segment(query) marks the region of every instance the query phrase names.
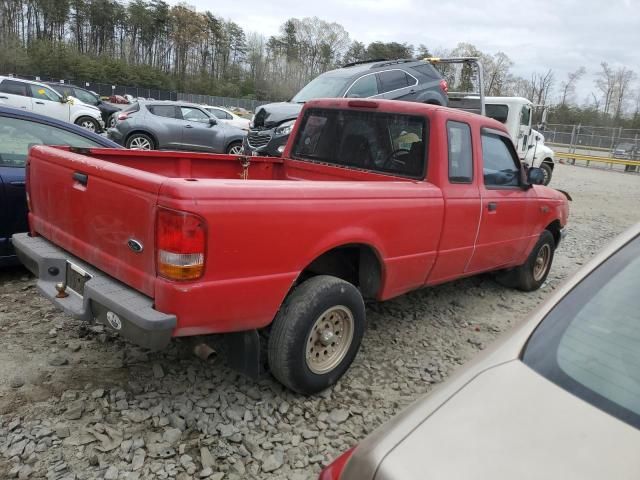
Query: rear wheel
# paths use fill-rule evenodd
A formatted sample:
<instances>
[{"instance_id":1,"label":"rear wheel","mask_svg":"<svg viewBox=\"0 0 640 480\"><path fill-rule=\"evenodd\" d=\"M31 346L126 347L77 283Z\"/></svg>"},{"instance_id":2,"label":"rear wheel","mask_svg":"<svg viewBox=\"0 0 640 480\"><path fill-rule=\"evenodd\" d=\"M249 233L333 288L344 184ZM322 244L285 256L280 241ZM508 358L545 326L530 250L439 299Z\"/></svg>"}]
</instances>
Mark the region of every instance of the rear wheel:
<instances>
[{"instance_id":1,"label":"rear wheel","mask_svg":"<svg viewBox=\"0 0 640 480\"><path fill-rule=\"evenodd\" d=\"M498 282L506 286L518 289L524 291L533 291L538 289L543 284L547 277L552 264L555 248L555 240L551 232L545 230L534 247L526 262L522 265L511 270L498 274L497 278Z\"/></svg>"},{"instance_id":2,"label":"rear wheel","mask_svg":"<svg viewBox=\"0 0 640 480\"><path fill-rule=\"evenodd\" d=\"M335 383L347 370L357 354L365 329L365 311L363 298L357 288L352 284L333 276L321 275L312 278L297 286L285 301L272 324L268 347L268 362L272 373L282 384L295 391L305 394L313 394L325 389Z\"/></svg>"},{"instance_id":3,"label":"rear wheel","mask_svg":"<svg viewBox=\"0 0 640 480\"><path fill-rule=\"evenodd\" d=\"M84 116L78 118L75 122L75 124L90 131L95 132L99 131L100 127L98 122L94 119L90 117Z\"/></svg>"},{"instance_id":4,"label":"rear wheel","mask_svg":"<svg viewBox=\"0 0 640 480\"><path fill-rule=\"evenodd\" d=\"M552 167L549 163L545 162L543 162L540 166L544 174L544 178L543 185L546 185L545 186L549 184L552 176L553 171Z\"/></svg>"},{"instance_id":5,"label":"rear wheel","mask_svg":"<svg viewBox=\"0 0 640 480\"><path fill-rule=\"evenodd\" d=\"M155 145L153 139L148 135L141 133L135 133L129 137L126 142L126 147L131 149L146 150L151 150L155 149Z\"/></svg>"},{"instance_id":6,"label":"rear wheel","mask_svg":"<svg viewBox=\"0 0 640 480\"><path fill-rule=\"evenodd\" d=\"M115 127L117 119L117 115L115 113L110 116L109 117L107 121L107 126L108 128L112 128Z\"/></svg>"},{"instance_id":7,"label":"rear wheel","mask_svg":"<svg viewBox=\"0 0 640 480\"><path fill-rule=\"evenodd\" d=\"M242 142L240 141L235 141L237 142L233 142L227 147L227 151L226 153L230 155L241 155L243 152Z\"/></svg>"}]
</instances>

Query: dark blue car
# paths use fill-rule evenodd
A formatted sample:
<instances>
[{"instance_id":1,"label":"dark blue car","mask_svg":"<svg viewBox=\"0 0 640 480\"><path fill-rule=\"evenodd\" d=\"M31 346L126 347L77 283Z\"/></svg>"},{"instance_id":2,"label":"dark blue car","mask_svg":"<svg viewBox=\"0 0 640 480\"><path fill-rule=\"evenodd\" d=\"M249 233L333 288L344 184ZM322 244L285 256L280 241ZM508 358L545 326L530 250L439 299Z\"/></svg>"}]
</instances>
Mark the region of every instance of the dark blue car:
<instances>
[{"instance_id":1,"label":"dark blue car","mask_svg":"<svg viewBox=\"0 0 640 480\"><path fill-rule=\"evenodd\" d=\"M72 124L29 112L0 106L0 267L17 263L10 240L12 234L28 231L25 186L25 164L29 147L36 145L63 145L79 147L95 147L120 148L120 146L104 137Z\"/></svg>"}]
</instances>

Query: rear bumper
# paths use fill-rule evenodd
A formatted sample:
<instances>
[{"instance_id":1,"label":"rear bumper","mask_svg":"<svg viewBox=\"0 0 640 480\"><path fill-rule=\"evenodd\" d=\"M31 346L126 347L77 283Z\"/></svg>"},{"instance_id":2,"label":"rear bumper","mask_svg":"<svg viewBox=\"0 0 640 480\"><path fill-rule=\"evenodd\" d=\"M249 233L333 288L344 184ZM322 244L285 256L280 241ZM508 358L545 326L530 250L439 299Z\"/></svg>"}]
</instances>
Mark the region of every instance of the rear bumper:
<instances>
[{"instance_id":1,"label":"rear bumper","mask_svg":"<svg viewBox=\"0 0 640 480\"><path fill-rule=\"evenodd\" d=\"M38 290L57 306L69 314L86 321L91 322L95 319L134 343L146 348L157 350L166 346L172 337L177 323L177 316L162 313L154 309L152 299L127 286L80 260L42 237L32 237L27 234L15 234L13 238L13 244L18 258L38 278L37 283ZM56 284L66 282L66 267L68 261L84 270L92 276L84 285L84 293L82 297L69 290L65 298L57 298Z\"/></svg>"}]
</instances>

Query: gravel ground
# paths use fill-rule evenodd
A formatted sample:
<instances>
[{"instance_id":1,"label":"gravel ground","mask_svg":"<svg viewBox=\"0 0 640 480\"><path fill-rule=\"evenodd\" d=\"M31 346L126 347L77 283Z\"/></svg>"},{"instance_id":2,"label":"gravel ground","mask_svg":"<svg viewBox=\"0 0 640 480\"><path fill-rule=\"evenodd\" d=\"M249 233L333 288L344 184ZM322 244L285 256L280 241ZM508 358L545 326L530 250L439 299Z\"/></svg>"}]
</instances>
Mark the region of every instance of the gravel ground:
<instances>
[{"instance_id":1,"label":"gravel ground","mask_svg":"<svg viewBox=\"0 0 640 480\"><path fill-rule=\"evenodd\" d=\"M220 359L201 360L192 354L188 341L175 341L167 351L151 354L128 344L98 326L86 325L61 313L36 293L33 278L20 268L0 272L0 478L93 479L202 478L213 479L276 478L297 479L315 478L322 466L449 375L456 367L472 358L502 332L523 319L552 290L614 236L639 219L635 206L640 204L640 191L636 175L559 165L551 185L569 191L574 197L568 235L558 252L547 282L540 291L529 294L502 288L487 275L415 292L387 302L368 306L369 327L360 352L350 371L335 387L313 398L289 393L270 377L255 384L228 369Z\"/></svg>"}]
</instances>

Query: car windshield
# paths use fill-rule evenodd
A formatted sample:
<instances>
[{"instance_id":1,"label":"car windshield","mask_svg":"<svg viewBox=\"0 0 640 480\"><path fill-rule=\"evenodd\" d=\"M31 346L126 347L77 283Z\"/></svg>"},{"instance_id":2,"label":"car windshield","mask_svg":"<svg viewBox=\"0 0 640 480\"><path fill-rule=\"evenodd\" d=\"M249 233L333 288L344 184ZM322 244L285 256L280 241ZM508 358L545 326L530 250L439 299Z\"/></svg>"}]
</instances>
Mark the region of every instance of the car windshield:
<instances>
[{"instance_id":1,"label":"car windshield","mask_svg":"<svg viewBox=\"0 0 640 480\"><path fill-rule=\"evenodd\" d=\"M347 80L345 77L329 75L321 75L309 83L292 98L291 102L298 103L304 103L311 100L321 98L335 98L340 97L346 86Z\"/></svg>"},{"instance_id":2,"label":"car windshield","mask_svg":"<svg viewBox=\"0 0 640 480\"><path fill-rule=\"evenodd\" d=\"M640 429L640 294L640 239L636 239L620 250L588 276L551 311L531 338L523 357L525 363L559 386L593 405Z\"/></svg>"}]
</instances>

